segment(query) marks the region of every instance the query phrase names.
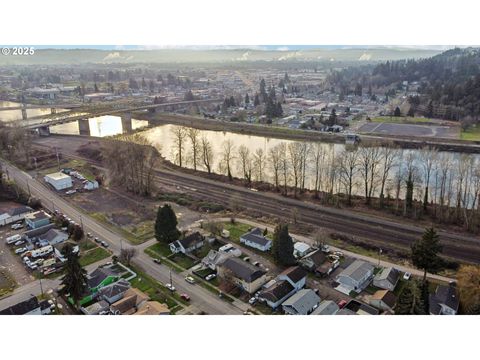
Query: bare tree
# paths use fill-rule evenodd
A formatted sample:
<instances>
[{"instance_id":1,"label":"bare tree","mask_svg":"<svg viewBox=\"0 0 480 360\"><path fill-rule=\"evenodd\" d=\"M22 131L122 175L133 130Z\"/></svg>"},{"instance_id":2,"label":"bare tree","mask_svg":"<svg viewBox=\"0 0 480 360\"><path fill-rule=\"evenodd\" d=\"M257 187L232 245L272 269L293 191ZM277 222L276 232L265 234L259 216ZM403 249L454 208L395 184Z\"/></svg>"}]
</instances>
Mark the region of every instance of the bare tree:
<instances>
[{"instance_id":1,"label":"bare tree","mask_svg":"<svg viewBox=\"0 0 480 360\"><path fill-rule=\"evenodd\" d=\"M234 151L235 147L233 141L230 139L223 141L222 148L222 156L220 164L220 171L226 173L230 181L231 180L233 179L232 170L231 172L232 167L232 163L235 157L234 155Z\"/></svg>"},{"instance_id":2,"label":"bare tree","mask_svg":"<svg viewBox=\"0 0 480 360\"><path fill-rule=\"evenodd\" d=\"M239 148L238 151L238 155L237 159L239 167L247 184L250 184L252 179L251 180L252 174L252 159L250 154L250 150L246 146L242 144Z\"/></svg>"},{"instance_id":3,"label":"bare tree","mask_svg":"<svg viewBox=\"0 0 480 360\"><path fill-rule=\"evenodd\" d=\"M347 194L347 204L350 205L353 203L351 201L352 197L352 191L354 184L355 177L358 170L358 154L357 150L351 151L344 149L340 155L338 160L340 181L344 186L345 190Z\"/></svg>"},{"instance_id":4,"label":"bare tree","mask_svg":"<svg viewBox=\"0 0 480 360\"><path fill-rule=\"evenodd\" d=\"M121 262L125 262L129 266L131 261L136 254L136 249L132 247L128 247L130 248L125 248L121 249L119 258Z\"/></svg>"},{"instance_id":5,"label":"bare tree","mask_svg":"<svg viewBox=\"0 0 480 360\"><path fill-rule=\"evenodd\" d=\"M210 174L212 169L214 156L212 146L206 135L203 135L200 140L201 160L206 168L208 173Z\"/></svg>"},{"instance_id":6,"label":"bare tree","mask_svg":"<svg viewBox=\"0 0 480 360\"><path fill-rule=\"evenodd\" d=\"M398 157L398 150L390 146L386 146L381 149L381 161L380 190L380 207L383 208L384 204L385 191L386 183L389 178L390 173L392 169L395 165Z\"/></svg>"},{"instance_id":7,"label":"bare tree","mask_svg":"<svg viewBox=\"0 0 480 360\"><path fill-rule=\"evenodd\" d=\"M325 158L325 153L323 150L323 145L320 143L316 143L313 147L312 154L313 154L312 158L314 166L314 184L315 198L318 198L319 188L320 190L322 176L321 171L323 167Z\"/></svg>"},{"instance_id":8,"label":"bare tree","mask_svg":"<svg viewBox=\"0 0 480 360\"><path fill-rule=\"evenodd\" d=\"M174 137L174 147L173 149L176 162L181 168L183 164L183 153L185 144L185 140L187 136L187 128L182 126L174 126L171 130L172 133Z\"/></svg>"},{"instance_id":9,"label":"bare tree","mask_svg":"<svg viewBox=\"0 0 480 360\"><path fill-rule=\"evenodd\" d=\"M371 200L375 186L375 182L378 175L378 170L380 162L380 147L375 145L370 147L364 147L360 148L359 153L359 165L360 173L363 179L364 186L364 190L365 202L368 206L371 202Z\"/></svg>"},{"instance_id":10,"label":"bare tree","mask_svg":"<svg viewBox=\"0 0 480 360\"><path fill-rule=\"evenodd\" d=\"M273 178L276 190L278 191L279 187L279 180L281 168L281 160L282 156L281 151L281 144L278 144L273 147L269 149L267 160L268 165L273 175Z\"/></svg>"},{"instance_id":11,"label":"bare tree","mask_svg":"<svg viewBox=\"0 0 480 360\"><path fill-rule=\"evenodd\" d=\"M199 136L200 138L200 130L193 128L189 128L187 132L187 135L190 141L191 146L192 158L192 162L194 170L197 170L197 165L199 161L200 143Z\"/></svg>"},{"instance_id":12,"label":"bare tree","mask_svg":"<svg viewBox=\"0 0 480 360\"><path fill-rule=\"evenodd\" d=\"M293 142L288 145L288 157L290 161L290 164L293 177L294 187L294 196L296 199L297 195L298 186L301 179L302 167L302 144L298 142Z\"/></svg>"},{"instance_id":13,"label":"bare tree","mask_svg":"<svg viewBox=\"0 0 480 360\"><path fill-rule=\"evenodd\" d=\"M266 157L264 152L262 148L258 148L253 155L253 162L255 171L256 180L259 181L263 181L263 177L266 160Z\"/></svg>"},{"instance_id":14,"label":"bare tree","mask_svg":"<svg viewBox=\"0 0 480 360\"><path fill-rule=\"evenodd\" d=\"M434 149L428 147L421 149L420 156L423 168L424 186L424 190L423 207L424 211L427 211L428 202L429 198L429 188L431 179L432 171L436 165L438 158L438 150Z\"/></svg>"},{"instance_id":15,"label":"bare tree","mask_svg":"<svg viewBox=\"0 0 480 360\"><path fill-rule=\"evenodd\" d=\"M290 169L287 153L287 146L285 142L283 142L279 144L279 154L280 158L279 159L280 169L279 169L282 175L284 192L284 195L287 195L287 189L289 177L289 173Z\"/></svg>"}]
</instances>

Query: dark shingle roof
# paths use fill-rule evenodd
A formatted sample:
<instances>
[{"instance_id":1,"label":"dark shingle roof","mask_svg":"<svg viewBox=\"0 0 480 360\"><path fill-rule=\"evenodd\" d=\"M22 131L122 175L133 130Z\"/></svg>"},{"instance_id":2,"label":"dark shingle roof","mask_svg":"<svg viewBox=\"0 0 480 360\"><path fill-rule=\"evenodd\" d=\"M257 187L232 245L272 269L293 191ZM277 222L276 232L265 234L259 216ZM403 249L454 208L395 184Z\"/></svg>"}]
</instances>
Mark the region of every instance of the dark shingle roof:
<instances>
[{"instance_id":1,"label":"dark shingle roof","mask_svg":"<svg viewBox=\"0 0 480 360\"><path fill-rule=\"evenodd\" d=\"M8 213L10 216L14 216L30 212L34 211L33 210L33 209L27 206L18 206L20 207L16 207L9 210Z\"/></svg>"},{"instance_id":2,"label":"dark shingle roof","mask_svg":"<svg viewBox=\"0 0 480 360\"><path fill-rule=\"evenodd\" d=\"M230 258L224 261L222 266L230 270L237 277L247 282L252 282L264 275L266 272L262 270L257 267L237 258Z\"/></svg>"},{"instance_id":3,"label":"dark shingle roof","mask_svg":"<svg viewBox=\"0 0 480 360\"><path fill-rule=\"evenodd\" d=\"M92 272L89 276L88 281L88 285L90 288L94 288L98 286L98 285L109 276L116 276L117 274L111 270L107 268L98 268Z\"/></svg>"},{"instance_id":4,"label":"dark shingle roof","mask_svg":"<svg viewBox=\"0 0 480 360\"><path fill-rule=\"evenodd\" d=\"M202 241L203 241L203 237L199 232L195 232L191 234L180 240L178 240L182 245L185 249L189 248L194 245Z\"/></svg>"},{"instance_id":5,"label":"dark shingle roof","mask_svg":"<svg viewBox=\"0 0 480 360\"><path fill-rule=\"evenodd\" d=\"M240 237L242 238L249 241L257 244L261 246L263 246L267 245L270 241L270 240L263 236L263 235L251 232L244 234Z\"/></svg>"},{"instance_id":6,"label":"dark shingle roof","mask_svg":"<svg viewBox=\"0 0 480 360\"><path fill-rule=\"evenodd\" d=\"M0 310L0 315L23 315L39 307L39 303L37 298L35 297L31 297L31 298L16 304L8 308L1 311Z\"/></svg>"},{"instance_id":7,"label":"dark shingle roof","mask_svg":"<svg viewBox=\"0 0 480 360\"><path fill-rule=\"evenodd\" d=\"M293 290L295 289L293 287L288 281L284 280L276 283L276 284L265 290L260 294L260 297L264 299L272 302L275 303L277 302L286 296Z\"/></svg>"},{"instance_id":8,"label":"dark shingle roof","mask_svg":"<svg viewBox=\"0 0 480 360\"><path fill-rule=\"evenodd\" d=\"M296 283L302 279L307 276L307 272L305 270L298 266L294 266L287 269L280 274L286 276L292 280L292 282Z\"/></svg>"},{"instance_id":9,"label":"dark shingle roof","mask_svg":"<svg viewBox=\"0 0 480 360\"><path fill-rule=\"evenodd\" d=\"M439 285L437 288L435 294L431 294L429 299L430 307L430 312L434 314L440 314L441 310L440 304L443 304L456 311L458 310L459 304L459 299L456 292L456 288L453 284L447 285L449 286Z\"/></svg>"}]
</instances>

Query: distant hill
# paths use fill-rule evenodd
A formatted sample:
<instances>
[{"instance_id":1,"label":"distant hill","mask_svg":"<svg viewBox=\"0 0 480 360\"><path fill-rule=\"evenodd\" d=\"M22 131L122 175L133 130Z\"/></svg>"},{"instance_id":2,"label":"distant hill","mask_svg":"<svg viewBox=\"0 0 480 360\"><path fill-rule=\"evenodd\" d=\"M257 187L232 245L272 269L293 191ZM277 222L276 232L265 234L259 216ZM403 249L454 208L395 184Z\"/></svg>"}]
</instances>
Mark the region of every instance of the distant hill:
<instances>
[{"instance_id":1,"label":"distant hill","mask_svg":"<svg viewBox=\"0 0 480 360\"><path fill-rule=\"evenodd\" d=\"M258 61L326 61L371 62L412 58L425 58L440 54L439 50L431 49L383 47L322 48L317 49L281 50L235 49L225 49L203 50L181 49L143 50L110 50L88 49L36 49L34 56L0 56L0 65L73 64L98 63L106 64L113 63L219 63Z\"/></svg>"}]
</instances>

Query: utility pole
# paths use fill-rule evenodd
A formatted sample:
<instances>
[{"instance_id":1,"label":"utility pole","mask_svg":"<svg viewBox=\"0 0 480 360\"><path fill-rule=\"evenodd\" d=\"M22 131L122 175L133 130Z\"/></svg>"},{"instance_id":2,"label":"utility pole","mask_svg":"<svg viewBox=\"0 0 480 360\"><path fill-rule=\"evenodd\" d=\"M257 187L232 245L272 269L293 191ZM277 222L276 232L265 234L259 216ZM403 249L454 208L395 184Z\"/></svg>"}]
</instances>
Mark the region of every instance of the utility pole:
<instances>
[{"instance_id":1,"label":"utility pole","mask_svg":"<svg viewBox=\"0 0 480 360\"><path fill-rule=\"evenodd\" d=\"M59 148L55 147L56 156L57 160L58 170L60 170L60 162L59 158L58 149Z\"/></svg>"},{"instance_id":2,"label":"utility pole","mask_svg":"<svg viewBox=\"0 0 480 360\"><path fill-rule=\"evenodd\" d=\"M31 196L31 192L28 179L27 177L26 181L28 192L30 198Z\"/></svg>"},{"instance_id":3,"label":"utility pole","mask_svg":"<svg viewBox=\"0 0 480 360\"><path fill-rule=\"evenodd\" d=\"M380 267L380 257L382 253L383 252L381 248L379 248L379 254L378 263L378 267Z\"/></svg>"},{"instance_id":4,"label":"utility pole","mask_svg":"<svg viewBox=\"0 0 480 360\"><path fill-rule=\"evenodd\" d=\"M172 275L172 271L170 268L170 274L169 272L170 277L170 281L171 289L174 289L173 288L173 284ZM172 290L171 291L174 292Z\"/></svg>"},{"instance_id":5,"label":"utility pole","mask_svg":"<svg viewBox=\"0 0 480 360\"><path fill-rule=\"evenodd\" d=\"M43 297L44 293L43 291L42 280L43 279L39 278L40 285L42 297Z\"/></svg>"}]
</instances>

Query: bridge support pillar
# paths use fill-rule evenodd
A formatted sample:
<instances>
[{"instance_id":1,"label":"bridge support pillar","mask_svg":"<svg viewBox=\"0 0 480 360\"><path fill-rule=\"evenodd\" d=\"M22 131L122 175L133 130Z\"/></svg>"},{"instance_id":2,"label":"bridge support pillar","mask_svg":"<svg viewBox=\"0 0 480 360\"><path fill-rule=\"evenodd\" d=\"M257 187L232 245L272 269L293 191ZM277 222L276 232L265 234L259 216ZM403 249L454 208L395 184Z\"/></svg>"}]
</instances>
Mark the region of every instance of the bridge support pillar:
<instances>
[{"instance_id":1,"label":"bridge support pillar","mask_svg":"<svg viewBox=\"0 0 480 360\"><path fill-rule=\"evenodd\" d=\"M89 119L87 118L85 119L80 119L78 120L79 134L82 135L90 136L91 134L90 130Z\"/></svg>"},{"instance_id":2,"label":"bridge support pillar","mask_svg":"<svg viewBox=\"0 0 480 360\"><path fill-rule=\"evenodd\" d=\"M57 113L57 109L55 108L51 108L51 114L56 114Z\"/></svg>"},{"instance_id":3,"label":"bridge support pillar","mask_svg":"<svg viewBox=\"0 0 480 360\"><path fill-rule=\"evenodd\" d=\"M121 115L122 131L124 133L128 133L132 132L132 117L131 113L125 113Z\"/></svg>"},{"instance_id":4,"label":"bridge support pillar","mask_svg":"<svg viewBox=\"0 0 480 360\"><path fill-rule=\"evenodd\" d=\"M38 132L39 136L49 136L50 134L50 130L49 126L38 127Z\"/></svg>"}]
</instances>

